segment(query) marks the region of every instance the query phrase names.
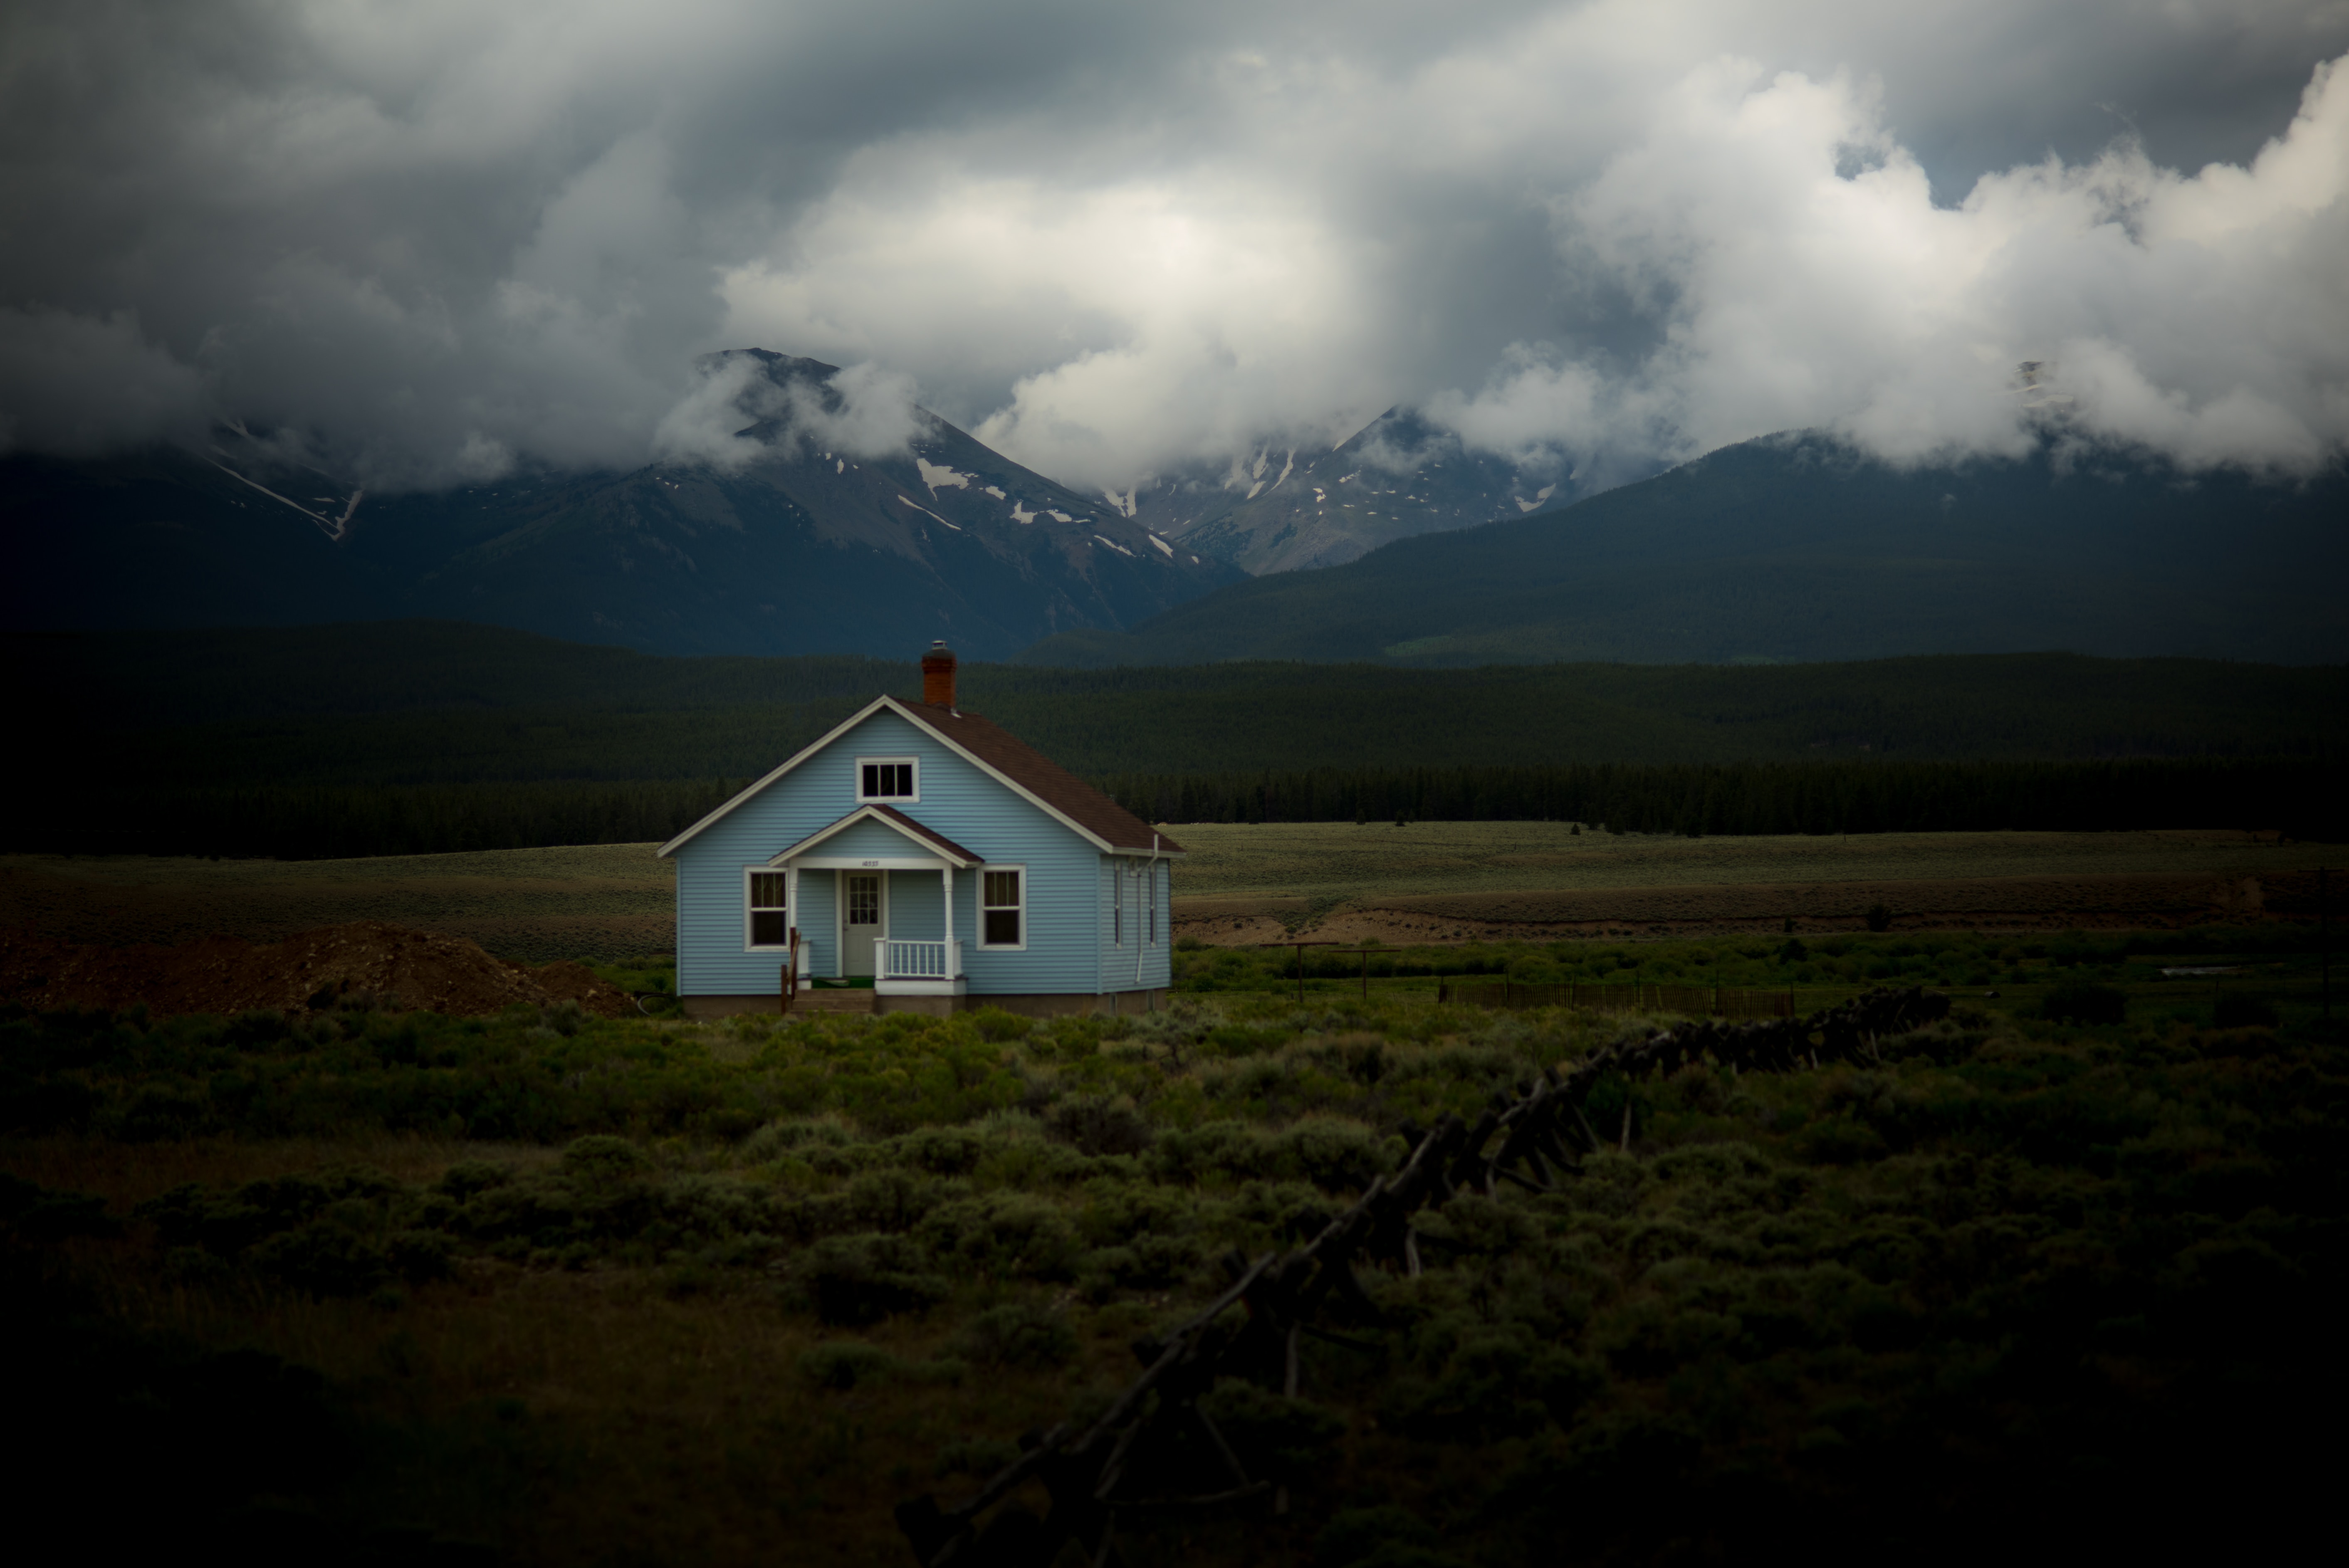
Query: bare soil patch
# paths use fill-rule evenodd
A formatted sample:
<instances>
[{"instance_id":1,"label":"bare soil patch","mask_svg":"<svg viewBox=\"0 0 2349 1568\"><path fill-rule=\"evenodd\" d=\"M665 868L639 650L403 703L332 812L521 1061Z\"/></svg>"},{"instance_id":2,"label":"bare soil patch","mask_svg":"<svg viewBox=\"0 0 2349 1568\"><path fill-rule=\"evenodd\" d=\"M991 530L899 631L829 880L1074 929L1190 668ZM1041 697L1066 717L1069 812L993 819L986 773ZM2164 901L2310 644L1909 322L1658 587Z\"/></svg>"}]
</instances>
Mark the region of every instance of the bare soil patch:
<instances>
[{"instance_id":1,"label":"bare soil patch","mask_svg":"<svg viewBox=\"0 0 2349 1568\"><path fill-rule=\"evenodd\" d=\"M447 1015L490 1015L518 1003L540 1007L570 1000L602 1016L635 1013L631 998L576 963L559 961L534 970L497 958L464 938L370 922L355 922L302 932L279 943L256 944L220 936L178 945L102 946L57 942L23 929L0 934L0 997L32 1009L120 1008L142 1003L157 1014L233 1013L267 1007L294 1015L326 1010L363 999L384 1008L426 1008Z\"/></svg>"}]
</instances>

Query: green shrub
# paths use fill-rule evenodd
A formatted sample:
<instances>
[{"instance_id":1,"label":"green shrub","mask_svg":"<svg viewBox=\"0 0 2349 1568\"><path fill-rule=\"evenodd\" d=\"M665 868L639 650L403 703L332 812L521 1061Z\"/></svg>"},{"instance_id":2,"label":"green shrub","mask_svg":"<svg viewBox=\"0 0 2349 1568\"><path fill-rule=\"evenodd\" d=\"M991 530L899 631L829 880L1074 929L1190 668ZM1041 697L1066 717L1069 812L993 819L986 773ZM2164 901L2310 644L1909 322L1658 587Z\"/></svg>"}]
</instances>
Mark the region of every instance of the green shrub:
<instances>
[{"instance_id":1,"label":"green shrub","mask_svg":"<svg viewBox=\"0 0 2349 1568\"><path fill-rule=\"evenodd\" d=\"M1003 1043L1025 1038L1030 1032L1030 1021L996 1007L987 1006L974 1010L968 1016L968 1020L977 1029L982 1038L992 1043Z\"/></svg>"},{"instance_id":2,"label":"green shrub","mask_svg":"<svg viewBox=\"0 0 2349 1568\"><path fill-rule=\"evenodd\" d=\"M247 1260L256 1271L278 1279L295 1288L317 1296L350 1296L368 1294L389 1278L393 1270L386 1249L381 1243L338 1224L321 1221L275 1234L253 1246Z\"/></svg>"},{"instance_id":3,"label":"green shrub","mask_svg":"<svg viewBox=\"0 0 2349 1568\"><path fill-rule=\"evenodd\" d=\"M1078 1338L1062 1314L1022 1303L1009 1303L983 1311L967 1321L950 1341L954 1355L982 1366L1045 1369L1064 1366L1077 1355Z\"/></svg>"},{"instance_id":4,"label":"green shrub","mask_svg":"<svg viewBox=\"0 0 2349 1568\"><path fill-rule=\"evenodd\" d=\"M104 1198L94 1195L52 1190L0 1171L0 1222L18 1239L33 1243L54 1243L78 1236L106 1237L120 1234L121 1226L108 1214Z\"/></svg>"},{"instance_id":5,"label":"green shrub","mask_svg":"<svg viewBox=\"0 0 2349 1568\"><path fill-rule=\"evenodd\" d=\"M1078 1271L1090 1295L1097 1299L1113 1289L1158 1289L1177 1284L1196 1272L1202 1260L1202 1250L1196 1243L1179 1237L1149 1232L1121 1244L1095 1249L1082 1257Z\"/></svg>"},{"instance_id":6,"label":"green shrub","mask_svg":"<svg viewBox=\"0 0 2349 1568\"><path fill-rule=\"evenodd\" d=\"M753 1162L766 1162L813 1149L839 1149L856 1140L854 1130L835 1116L772 1121L750 1135L740 1147L741 1156Z\"/></svg>"},{"instance_id":7,"label":"green shrub","mask_svg":"<svg viewBox=\"0 0 2349 1568\"><path fill-rule=\"evenodd\" d=\"M515 1178L512 1168L482 1161L463 1161L449 1166L436 1184L437 1191L460 1202L463 1202L484 1191L509 1183Z\"/></svg>"},{"instance_id":8,"label":"green shrub","mask_svg":"<svg viewBox=\"0 0 2349 1568\"><path fill-rule=\"evenodd\" d=\"M1211 1178L1240 1179L1265 1173L1268 1163L1264 1137L1242 1121L1220 1118L1189 1129L1163 1131L1145 1157L1145 1167L1155 1181L1175 1185L1191 1186Z\"/></svg>"},{"instance_id":9,"label":"green shrub","mask_svg":"<svg viewBox=\"0 0 2349 1568\"><path fill-rule=\"evenodd\" d=\"M2229 991L2221 994L2213 1006L2212 1019L2214 1027L2221 1029L2257 1027L2272 1029L2278 1026L2278 1015L2274 1007L2264 1000L2246 993Z\"/></svg>"},{"instance_id":10,"label":"green shrub","mask_svg":"<svg viewBox=\"0 0 2349 1568\"><path fill-rule=\"evenodd\" d=\"M2048 1020L2088 1025L2118 1024L2126 1019L2127 995L2117 989L2088 982L2068 981L2053 987L2043 999L2040 1014Z\"/></svg>"},{"instance_id":11,"label":"green shrub","mask_svg":"<svg viewBox=\"0 0 2349 1568\"><path fill-rule=\"evenodd\" d=\"M815 1242L802 1255L798 1274L820 1318L827 1324L853 1326L869 1324L897 1314L925 1309L947 1295L947 1284L932 1270L927 1252L909 1237L879 1233L827 1237Z\"/></svg>"},{"instance_id":12,"label":"green shrub","mask_svg":"<svg viewBox=\"0 0 2349 1568\"><path fill-rule=\"evenodd\" d=\"M1305 1398L1286 1398L1248 1382L1224 1378L1200 1401L1200 1408L1214 1420L1253 1480L1293 1476L1331 1460L1348 1424L1343 1417L1327 1407Z\"/></svg>"},{"instance_id":13,"label":"green shrub","mask_svg":"<svg viewBox=\"0 0 2349 1568\"><path fill-rule=\"evenodd\" d=\"M1837 1115L1813 1120L1804 1127L1796 1140L1804 1158L1819 1164L1852 1164L1881 1158L1888 1150L1888 1143L1873 1126L1847 1115Z\"/></svg>"},{"instance_id":14,"label":"green shrub","mask_svg":"<svg viewBox=\"0 0 2349 1568\"><path fill-rule=\"evenodd\" d=\"M1314 1560L1319 1568L1352 1568L1383 1548L1393 1546L1428 1548L1438 1539L1433 1526L1420 1515L1397 1506L1384 1505L1371 1508L1342 1510L1334 1514L1317 1538Z\"/></svg>"},{"instance_id":15,"label":"green shrub","mask_svg":"<svg viewBox=\"0 0 2349 1568\"><path fill-rule=\"evenodd\" d=\"M1016 1443L1002 1438L976 1437L957 1439L942 1447L933 1470L939 1479L959 1473L979 1478L991 1477L1019 1459L1021 1451Z\"/></svg>"},{"instance_id":16,"label":"green shrub","mask_svg":"<svg viewBox=\"0 0 2349 1568\"><path fill-rule=\"evenodd\" d=\"M823 1343L803 1351L798 1358L799 1370L814 1387L843 1391L865 1384L891 1379L900 1375L905 1367L900 1358L882 1347L860 1341L833 1341Z\"/></svg>"},{"instance_id":17,"label":"green shrub","mask_svg":"<svg viewBox=\"0 0 2349 1568\"><path fill-rule=\"evenodd\" d=\"M1072 1277L1076 1260L1082 1249L1074 1227L1060 1206L1044 1198L1025 1192L999 1191L944 1202L925 1217L919 1228L919 1236L941 1263L959 1265L967 1272L994 1276L1059 1280Z\"/></svg>"},{"instance_id":18,"label":"green shrub","mask_svg":"<svg viewBox=\"0 0 2349 1568\"><path fill-rule=\"evenodd\" d=\"M614 1135L599 1134L579 1138L566 1146L561 1161L564 1174L585 1183L603 1184L631 1181L649 1175L654 1166L648 1155L633 1140Z\"/></svg>"},{"instance_id":19,"label":"green shrub","mask_svg":"<svg viewBox=\"0 0 2349 1568\"><path fill-rule=\"evenodd\" d=\"M1301 1177L1326 1191L1340 1192L1364 1190L1373 1179L1396 1168L1401 1146L1394 1139L1352 1119L1326 1116L1304 1117L1269 1141L1276 1169L1283 1174Z\"/></svg>"},{"instance_id":20,"label":"green shrub","mask_svg":"<svg viewBox=\"0 0 2349 1568\"><path fill-rule=\"evenodd\" d=\"M1088 1096L1065 1099L1049 1108L1041 1120L1047 1133L1091 1156L1130 1155L1146 1152L1155 1138L1152 1129L1129 1097Z\"/></svg>"}]
</instances>

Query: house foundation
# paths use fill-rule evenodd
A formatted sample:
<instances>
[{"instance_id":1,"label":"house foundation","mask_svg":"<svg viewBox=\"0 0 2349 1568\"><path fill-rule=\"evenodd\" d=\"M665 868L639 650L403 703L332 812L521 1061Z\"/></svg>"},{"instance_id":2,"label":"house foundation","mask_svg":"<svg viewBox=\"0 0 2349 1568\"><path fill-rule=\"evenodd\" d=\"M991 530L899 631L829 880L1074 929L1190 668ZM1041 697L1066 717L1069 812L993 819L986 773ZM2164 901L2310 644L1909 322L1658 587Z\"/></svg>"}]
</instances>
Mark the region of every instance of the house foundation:
<instances>
[{"instance_id":1,"label":"house foundation","mask_svg":"<svg viewBox=\"0 0 2349 1568\"><path fill-rule=\"evenodd\" d=\"M1092 1016L1137 1016L1164 1009L1168 993L1163 988L1112 993L988 995L902 995L879 994L865 988L802 989L790 1009L796 1016L829 1013L859 1015L905 1013L941 1017L987 1007L1030 1018ZM777 1015L782 1011L782 998L773 994L740 995L688 995L682 998L686 1017L697 1020L717 1019L746 1014Z\"/></svg>"}]
</instances>

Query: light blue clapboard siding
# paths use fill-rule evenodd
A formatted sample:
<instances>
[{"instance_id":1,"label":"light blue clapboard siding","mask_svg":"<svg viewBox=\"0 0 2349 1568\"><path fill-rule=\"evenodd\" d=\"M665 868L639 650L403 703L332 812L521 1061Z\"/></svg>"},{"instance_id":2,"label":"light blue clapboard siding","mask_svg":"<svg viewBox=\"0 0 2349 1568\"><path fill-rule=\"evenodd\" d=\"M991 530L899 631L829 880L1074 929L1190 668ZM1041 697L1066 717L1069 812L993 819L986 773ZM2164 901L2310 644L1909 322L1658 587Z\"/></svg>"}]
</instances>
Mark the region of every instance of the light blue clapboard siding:
<instances>
[{"instance_id":1,"label":"light blue clapboard siding","mask_svg":"<svg viewBox=\"0 0 2349 1568\"><path fill-rule=\"evenodd\" d=\"M971 994L1069 994L1133 988L1135 950L1129 944L1119 962L1106 953L1108 869L1096 847L952 753L926 730L885 709L739 807L678 851L678 990L695 995L771 994L779 985L779 955L744 952L743 872L856 810L856 756L914 756L920 759L920 799L899 805L906 815L992 862L1022 862L1028 870L1026 951L980 950L977 873L955 877L955 924ZM837 973L834 873L810 870L800 877L800 906L792 916L809 944L811 974ZM891 876L890 932L900 938L936 940L944 923L937 879L930 872L900 872ZM824 841L816 855L893 859L923 854L924 848L878 823L866 822ZM1168 930L1162 911L1161 941L1143 955L1143 986L1165 985Z\"/></svg>"},{"instance_id":2,"label":"light blue clapboard siding","mask_svg":"<svg viewBox=\"0 0 2349 1568\"><path fill-rule=\"evenodd\" d=\"M833 976L839 974L838 929L838 886L833 872L803 872L799 880L799 906L791 916L801 931L804 946L803 955L809 975Z\"/></svg>"},{"instance_id":3,"label":"light blue clapboard siding","mask_svg":"<svg viewBox=\"0 0 2349 1568\"><path fill-rule=\"evenodd\" d=\"M1098 986L1103 991L1162 988L1171 983L1171 929L1167 863L1161 861L1154 868L1148 857L1099 856L1096 930L1101 954ZM1153 941L1145 900L1154 900L1159 906L1156 941ZM1122 899L1123 916L1118 919Z\"/></svg>"}]
</instances>

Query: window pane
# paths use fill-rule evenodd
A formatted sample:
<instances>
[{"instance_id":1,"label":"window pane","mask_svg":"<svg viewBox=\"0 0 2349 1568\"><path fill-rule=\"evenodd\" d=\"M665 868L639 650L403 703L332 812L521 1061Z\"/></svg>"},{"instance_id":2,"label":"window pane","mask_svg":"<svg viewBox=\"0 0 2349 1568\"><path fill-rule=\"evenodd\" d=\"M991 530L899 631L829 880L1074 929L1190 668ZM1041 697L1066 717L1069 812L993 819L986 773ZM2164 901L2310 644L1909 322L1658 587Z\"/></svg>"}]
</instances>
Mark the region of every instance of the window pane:
<instances>
[{"instance_id":1,"label":"window pane","mask_svg":"<svg viewBox=\"0 0 2349 1568\"><path fill-rule=\"evenodd\" d=\"M848 878L848 905L845 923L852 925L875 925L879 924L880 887L879 879L874 876L855 875Z\"/></svg>"},{"instance_id":2,"label":"window pane","mask_svg":"<svg viewBox=\"0 0 2349 1568\"><path fill-rule=\"evenodd\" d=\"M1018 910L988 910L984 916L984 941L988 945L1019 945L1021 941L1020 928L1021 917Z\"/></svg>"},{"instance_id":3,"label":"window pane","mask_svg":"<svg viewBox=\"0 0 2349 1568\"><path fill-rule=\"evenodd\" d=\"M753 908L778 909L785 906L786 874L778 872L756 872L750 877L750 903Z\"/></svg>"},{"instance_id":4,"label":"window pane","mask_svg":"<svg viewBox=\"0 0 2349 1568\"><path fill-rule=\"evenodd\" d=\"M754 945L768 946L781 946L788 943L786 914L781 910L753 911L751 917L751 941Z\"/></svg>"},{"instance_id":5,"label":"window pane","mask_svg":"<svg viewBox=\"0 0 2349 1568\"><path fill-rule=\"evenodd\" d=\"M861 796L867 799L905 799L914 796L916 766L911 763L865 763L861 769Z\"/></svg>"},{"instance_id":6,"label":"window pane","mask_svg":"<svg viewBox=\"0 0 2349 1568\"><path fill-rule=\"evenodd\" d=\"M988 871L983 874L983 899L988 908L1017 908L1020 903L1020 873L1015 871L1008 872Z\"/></svg>"}]
</instances>

